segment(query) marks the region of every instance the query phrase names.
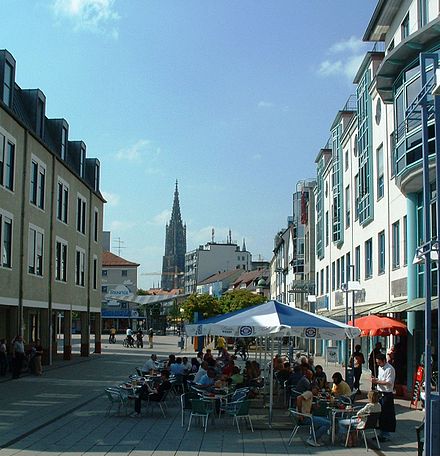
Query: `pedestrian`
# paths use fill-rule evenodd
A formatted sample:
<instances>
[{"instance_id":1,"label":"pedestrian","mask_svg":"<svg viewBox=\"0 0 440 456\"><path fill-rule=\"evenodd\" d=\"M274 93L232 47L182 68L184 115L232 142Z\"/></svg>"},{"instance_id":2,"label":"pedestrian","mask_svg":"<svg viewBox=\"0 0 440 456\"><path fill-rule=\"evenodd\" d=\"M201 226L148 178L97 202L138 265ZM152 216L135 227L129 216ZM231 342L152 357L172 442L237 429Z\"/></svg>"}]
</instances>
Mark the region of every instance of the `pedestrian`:
<instances>
[{"instance_id":1,"label":"pedestrian","mask_svg":"<svg viewBox=\"0 0 440 456\"><path fill-rule=\"evenodd\" d=\"M395 380L395 369L387 362L385 354L379 353L376 358L376 361L378 365L378 376L372 378L372 384L377 386L377 391L381 394L380 403L382 408L379 423L380 432L379 439L382 442L389 441L391 436L390 432L395 432L396 426L396 420L394 402L394 397L393 393Z\"/></svg>"},{"instance_id":2,"label":"pedestrian","mask_svg":"<svg viewBox=\"0 0 440 456\"><path fill-rule=\"evenodd\" d=\"M372 377L377 377L378 373L378 366L376 362L377 355L381 354L382 352L382 346L381 342L377 342L374 349L370 353L368 362ZM373 383L373 388L374 390L375 386Z\"/></svg>"},{"instance_id":3,"label":"pedestrian","mask_svg":"<svg viewBox=\"0 0 440 456\"><path fill-rule=\"evenodd\" d=\"M360 380L362 373L362 367L365 363L365 359L363 354L361 351L361 345L355 345L355 350L352 355L350 359L350 363L353 369L353 373L354 379L353 389L360 392Z\"/></svg>"},{"instance_id":4,"label":"pedestrian","mask_svg":"<svg viewBox=\"0 0 440 456\"><path fill-rule=\"evenodd\" d=\"M34 374L39 376L42 375L42 362L43 348L40 342L40 339L36 339L33 349L33 364Z\"/></svg>"},{"instance_id":5,"label":"pedestrian","mask_svg":"<svg viewBox=\"0 0 440 456\"><path fill-rule=\"evenodd\" d=\"M24 359L25 355L25 352L23 338L21 335L17 335L13 342L12 347L12 362L13 366L12 373L12 378L15 379L19 378L21 372Z\"/></svg>"},{"instance_id":6,"label":"pedestrian","mask_svg":"<svg viewBox=\"0 0 440 456\"><path fill-rule=\"evenodd\" d=\"M223 352L223 349L226 348L226 342L224 337L222 336L218 336L217 339L216 347L218 351L218 356L221 356Z\"/></svg>"},{"instance_id":7,"label":"pedestrian","mask_svg":"<svg viewBox=\"0 0 440 456\"><path fill-rule=\"evenodd\" d=\"M116 329L112 326L110 330L109 341L109 343L116 343Z\"/></svg>"},{"instance_id":8,"label":"pedestrian","mask_svg":"<svg viewBox=\"0 0 440 456\"><path fill-rule=\"evenodd\" d=\"M153 348L153 341L154 333L153 328L150 328L148 332L148 338L149 344L149 348Z\"/></svg>"},{"instance_id":9,"label":"pedestrian","mask_svg":"<svg viewBox=\"0 0 440 456\"><path fill-rule=\"evenodd\" d=\"M0 376L5 376L7 371L8 364L6 343L5 339L1 339L0 342Z\"/></svg>"}]
</instances>

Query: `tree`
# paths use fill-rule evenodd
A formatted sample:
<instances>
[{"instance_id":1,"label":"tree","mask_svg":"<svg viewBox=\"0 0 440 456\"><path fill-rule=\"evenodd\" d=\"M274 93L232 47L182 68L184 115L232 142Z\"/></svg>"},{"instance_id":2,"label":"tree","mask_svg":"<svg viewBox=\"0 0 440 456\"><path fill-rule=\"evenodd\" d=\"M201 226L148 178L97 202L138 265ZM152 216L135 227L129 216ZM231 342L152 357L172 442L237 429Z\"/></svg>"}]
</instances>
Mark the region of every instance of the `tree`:
<instances>
[{"instance_id":1,"label":"tree","mask_svg":"<svg viewBox=\"0 0 440 456\"><path fill-rule=\"evenodd\" d=\"M231 312L242 309L262 303L266 301L266 298L263 296L255 294L248 290L244 289L238 289L231 292L226 293L220 297L219 302L220 309L221 313L226 313Z\"/></svg>"},{"instance_id":2,"label":"tree","mask_svg":"<svg viewBox=\"0 0 440 456\"><path fill-rule=\"evenodd\" d=\"M182 304L183 314L184 318L190 322L193 322L195 312L199 312L199 319L205 319L219 314L223 312L221 312L218 299L214 297L207 294L191 294Z\"/></svg>"}]
</instances>

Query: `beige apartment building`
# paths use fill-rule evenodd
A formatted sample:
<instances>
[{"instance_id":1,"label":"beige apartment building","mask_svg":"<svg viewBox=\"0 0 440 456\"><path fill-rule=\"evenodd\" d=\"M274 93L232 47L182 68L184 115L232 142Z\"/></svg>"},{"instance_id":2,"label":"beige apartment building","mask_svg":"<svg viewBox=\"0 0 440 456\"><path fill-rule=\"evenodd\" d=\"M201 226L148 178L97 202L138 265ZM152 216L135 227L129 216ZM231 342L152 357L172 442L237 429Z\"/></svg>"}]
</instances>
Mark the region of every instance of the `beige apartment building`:
<instances>
[{"instance_id":1,"label":"beige apartment building","mask_svg":"<svg viewBox=\"0 0 440 456\"><path fill-rule=\"evenodd\" d=\"M81 356L88 356L90 349L90 330L95 333L95 351L100 353L101 315L101 267L103 206L104 200L99 189L100 161L86 157L86 145L81 141L69 141L69 125L65 119L48 119L45 114L46 97L40 89L22 89L15 83L16 61L7 50L0 50L0 239L1 251L0 274L0 337L9 341L18 334L22 334L26 343L41 339L45 354L43 361L49 364L57 348L57 332L64 332L64 359L71 359L72 318L79 322L78 326L81 330Z\"/></svg>"}]
</instances>

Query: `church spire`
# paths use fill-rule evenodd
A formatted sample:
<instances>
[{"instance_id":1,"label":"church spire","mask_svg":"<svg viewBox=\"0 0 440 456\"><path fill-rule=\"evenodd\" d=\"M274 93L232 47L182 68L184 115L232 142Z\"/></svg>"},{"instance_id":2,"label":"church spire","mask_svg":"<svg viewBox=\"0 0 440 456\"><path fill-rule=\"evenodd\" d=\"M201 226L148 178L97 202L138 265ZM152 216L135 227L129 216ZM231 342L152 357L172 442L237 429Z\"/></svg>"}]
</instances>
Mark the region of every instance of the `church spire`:
<instances>
[{"instance_id":1,"label":"church spire","mask_svg":"<svg viewBox=\"0 0 440 456\"><path fill-rule=\"evenodd\" d=\"M180 204L179 200L178 181L176 178L173 206L172 210L171 221L177 222L177 221L181 220Z\"/></svg>"}]
</instances>

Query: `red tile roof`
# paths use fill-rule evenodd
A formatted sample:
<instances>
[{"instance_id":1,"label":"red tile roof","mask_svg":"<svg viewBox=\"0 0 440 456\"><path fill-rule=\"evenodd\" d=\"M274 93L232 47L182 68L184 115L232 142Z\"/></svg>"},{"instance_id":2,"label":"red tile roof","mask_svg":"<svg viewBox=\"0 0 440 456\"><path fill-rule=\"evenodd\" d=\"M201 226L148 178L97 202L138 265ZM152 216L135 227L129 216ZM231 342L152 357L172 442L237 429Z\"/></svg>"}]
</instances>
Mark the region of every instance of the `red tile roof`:
<instances>
[{"instance_id":1,"label":"red tile roof","mask_svg":"<svg viewBox=\"0 0 440 456\"><path fill-rule=\"evenodd\" d=\"M136 267L140 266L140 264L132 262L129 261L110 252L106 251L105 250L102 254L102 266L105 267Z\"/></svg>"}]
</instances>

